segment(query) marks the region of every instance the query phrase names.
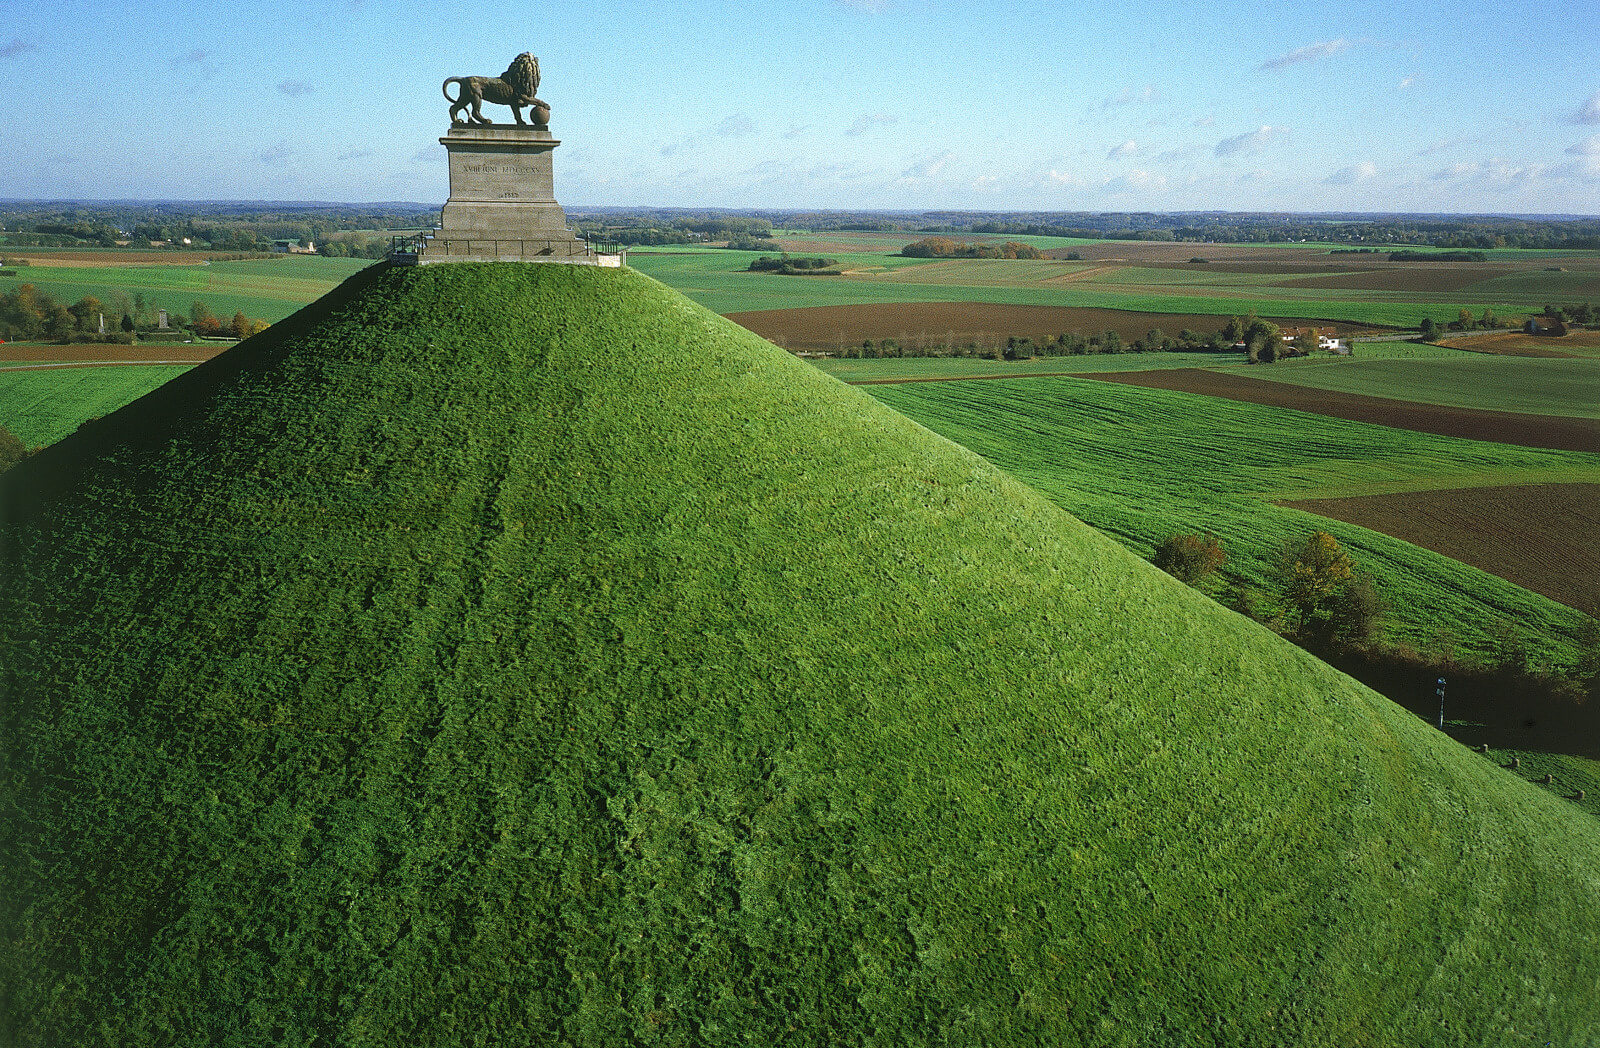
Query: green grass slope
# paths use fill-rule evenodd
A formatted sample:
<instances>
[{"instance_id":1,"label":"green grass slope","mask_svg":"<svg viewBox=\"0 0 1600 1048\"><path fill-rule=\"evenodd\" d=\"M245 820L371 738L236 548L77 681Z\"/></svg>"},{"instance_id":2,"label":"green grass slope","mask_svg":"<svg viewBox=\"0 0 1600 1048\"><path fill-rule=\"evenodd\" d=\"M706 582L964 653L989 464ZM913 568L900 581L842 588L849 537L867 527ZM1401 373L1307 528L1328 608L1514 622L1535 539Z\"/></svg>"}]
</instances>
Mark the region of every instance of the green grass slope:
<instances>
[{"instance_id":1,"label":"green grass slope","mask_svg":"<svg viewBox=\"0 0 1600 1048\"><path fill-rule=\"evenodd\" d=\"M0 778L0 1042L19 1045L913 1044L1294 1046L1576 1044L1600 1039L1600 825L1568 803L1446 740L1401 710L1169 579L977 457L634 272L505 264L368 270L290 319L59 442L3 478L3 774Z\"/></svg>"}]
</instances>

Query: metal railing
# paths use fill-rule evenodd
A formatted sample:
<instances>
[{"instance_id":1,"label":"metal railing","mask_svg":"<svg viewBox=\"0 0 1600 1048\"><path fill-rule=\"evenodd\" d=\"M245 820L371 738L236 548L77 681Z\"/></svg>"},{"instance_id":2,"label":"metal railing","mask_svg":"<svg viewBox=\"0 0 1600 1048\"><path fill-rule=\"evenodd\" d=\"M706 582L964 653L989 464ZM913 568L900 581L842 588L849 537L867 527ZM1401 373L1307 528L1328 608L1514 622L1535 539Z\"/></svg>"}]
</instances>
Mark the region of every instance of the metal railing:
<instances>
[{"instance_id":1,"label":"metal railing","mask_svg":"<svg viewBox=\"0 0 1600 1048\"><path fill-rule=\"evenodd\" d=\"M571 258L596 256L624 256L626 250L619 242L602 240L537 238L487 238L447 235L436 229L405 235L392 235L388 257L390 261L400 264L414 264L425 258L432 260L446 260L453 257L478 259L535 260L542 258Z\"/></svg>"}]
</instances>

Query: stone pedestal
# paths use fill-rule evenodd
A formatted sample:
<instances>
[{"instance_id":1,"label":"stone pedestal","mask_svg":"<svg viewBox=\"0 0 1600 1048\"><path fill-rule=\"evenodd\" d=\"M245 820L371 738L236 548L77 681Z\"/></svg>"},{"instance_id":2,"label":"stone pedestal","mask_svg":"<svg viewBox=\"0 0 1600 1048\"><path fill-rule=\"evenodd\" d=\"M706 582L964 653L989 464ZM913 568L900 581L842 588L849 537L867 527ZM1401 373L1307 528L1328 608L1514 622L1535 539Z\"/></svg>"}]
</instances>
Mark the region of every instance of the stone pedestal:
<instances>
[{"instance_id":1,"label":"stone pedestal","mask_svg":"<svg viewBox=\"0 0 1600 1048\"><path fill-rule=\"evenodd\" d=\"M454 126L440 141L449 154L450 196L442 211L441 226L418 248L416 262L521 260L607 265L621 264L618 256L597 255L586 242L579 240L567 226L565 214L554 198L552 153L560 143L548 132L518 125Z\"/></svg>"}]
</instances>

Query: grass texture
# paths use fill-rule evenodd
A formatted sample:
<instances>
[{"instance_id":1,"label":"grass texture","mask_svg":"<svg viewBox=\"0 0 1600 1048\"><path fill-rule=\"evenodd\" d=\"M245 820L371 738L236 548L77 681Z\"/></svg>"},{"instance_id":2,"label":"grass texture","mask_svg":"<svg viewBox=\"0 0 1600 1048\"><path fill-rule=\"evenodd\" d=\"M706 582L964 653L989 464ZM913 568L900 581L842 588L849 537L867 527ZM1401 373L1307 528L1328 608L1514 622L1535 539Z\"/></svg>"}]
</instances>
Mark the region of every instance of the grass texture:
<instances>
[{"instance_id":1,"label":"grass texture","mask_svg":"<svg viewBox=\"0 0 1600 1048\"><path fill-rule=\"evenodd\" d=\"M37 369L0 368L0 425L10 430L29 447L48 445L74 431L84 421L112 412L187 370L175 365L118 365L114 366Z\"/></svg>"},{"instance_id":2,"label":"grass texture","mask_svg":"<svg viewBox=\"0 0 1600 1048\"><path fill-rule=\"evenodd\" d=\"M1567 802L1498 769L1369 691L1156 571L992 465L636 273L577 266L461 265L363 271L318 303L28 460L0 485L5 769L0 781L0 1038L10 1045L981 1044L1295 1046L1580 1044L1600 1038L1600 825Z\"/></svg>"}]
</instances>

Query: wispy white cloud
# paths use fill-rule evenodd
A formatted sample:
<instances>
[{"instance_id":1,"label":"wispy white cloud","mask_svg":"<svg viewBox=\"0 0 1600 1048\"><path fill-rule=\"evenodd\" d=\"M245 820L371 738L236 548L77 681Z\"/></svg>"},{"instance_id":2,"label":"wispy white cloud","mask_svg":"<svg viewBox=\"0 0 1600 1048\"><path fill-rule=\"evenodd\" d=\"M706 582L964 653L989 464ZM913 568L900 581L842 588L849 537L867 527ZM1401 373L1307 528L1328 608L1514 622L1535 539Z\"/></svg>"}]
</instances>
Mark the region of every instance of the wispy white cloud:
<instances>
[{"instance_id":1,"label":"wispy white cloud","mask_svg":"<svg viewBox=\"0 0 1600 1048\"><path fill-rule=\"evenodd\" d=\"M1398 89L1403 90L1410 88L1414 83L1416 79L1414 75L1405 77L1398 83Z\"/></svg>"},{"instance_id":2,"label":"wispy white cloud","mask_svg":"<svg viewBox=\"0 0 1600 1048\"><path fill-rule=\"evenodd\" d=\"M1338 39L1310 44L1263 62L1257 69L1264 70L1275 70L1302 63L1314 61L1348 50L1352 45L1346 39Z\"/></svg>"},{"instance_id":3,"label":"wispy white cloud","mask_svg":"<svg viewBox=\"0 0 1600 1048\"><path fill-rule=\"evenodd\" d=\"M899 118L896 114L864 114L858 118L845 133L850 136L858 136L877 126L891 126L898 123Z\"/></svg>"},{"instance_id":4,"label":"wispy white cloud","mask_svg":"<svg viewBox=\"0 0 1600 1048\"><path fill-rule=\"evenodd\" d=\"M1212 127L1215 123L1215 119L1213 115L1208 114L1196 118L1194 121L1194 126L1199 127Z\"/></svg>"},{"instance_id":5,"label":"wispy white cloud","mask_svg":"<svg viewBox=\"0 0 1600 1048\"><path fill-rule=\"evenodd\" d=\"M1131 155L1137 152L1139 147L1134 140L1129 139L1111 149L1107 154L1107 159L1114 159Z\"/></svg>"},{"instance_id":6,"label":"wispy white cloud","mask_svg":"<svg viewBox=\"0 0 1600 1048\"><path fill-rule=\"evenodd\" d=\"M1160 93L1153 84L1147 84L1139 88L1129 87L1103 101L1101 108L1108 109L1131 105L1151 103L1160 99Z\"/></svg>"},{"instance_id":7,"label":"wispy white cloud","mask_svg":"<svg viewBox=\"0 0 1600 1048\"><path fill-rule=\"evenodd\" d=\"M1503 158L1492 158L1484 161L1464 162L1454 164L1435 173L1431 176L1434 181L1449 182L1466 181L1481 189L1500 191L1527 187L1542 180L1552 173L1546 166L1537 164L1519 164Z\"/></svg>"},{"instance_id":8,"label":"wispy white cloud","mask_svg":"<svg viewBox=\"0 0 1600 1048\"><path fill-rule=\"evenodd\" d=\"M1103 188L1110 192L1149 191L1159 191L1168 188L1168 178L1138 168L1122 175L1107 179L1102 184Z\"/></svg>"},{"instance_id":9,"label":"wispy white cloud","mask_svg":"<svg viewBox=\"0 0 1600 1048\"><path fill-rule=\"evenodd\" d=\"M1596 134L1569 147L1565 152L1569 154L1584 157L1600 157L1600 134Z\"/></svg>"},{"instance_id":10,"label":"wispy white cloud","mask_svg":"<svg viewBox=\"0 0 1600 1048\"><path fill-rule=\"evenodd\" d=\"M1425 157L1448 151L1466 143L1471 139L1467 136L1458 136L1451 138L1436 141L1417 151L1416 156Z\"/></svg>"},{"instance_id":11,"label":"wispy white cloud","mask_svg":"<svg viewBox=\"0 0 1600 1048\"><path fill-rule=\"evenodd\" d=\"M1563 168L1563 173L1586 179L1600 179L1600 133L1572 145L1564 152L1579 159Z\"/></svg>"},{"instance_id":12,"label":"wispy white cloud","mask_svg":"<svg viewBox=\"0 0 1600 1048\"><path fill-rule=\"evenodd\" d=\"M1347 166L1335 172L1327 177L1324 182L1330 185L1347 185L1373 178L1377 173L1377 167L1373 162L1365 161L1357 164Z\"/></svg>"},{"instance_id":13,"label":"wispy white cloud","mask_svg":"<svg viewBox=\"0 0 1600 1048\"><path fill-rule=\"evenodd\" d=\"M1257 151L1273 141L1283 137L1289 133L1289 129L1270 125L1263 125L1259 129L1222 140L1215 146L1215 153L1218 157Z\"/></svg>"},{"instance_id":14,"label":"wispy white cloud","mask_svg":"<svg viewBox=\"0 0 1600 1048\"><path fill-rule=\"evenodd\" d=\"M1572 122L1580 124L1600 124L1600 91L1596 91L1572 117Z\"/></svg>"},{"instance_id":15,"label":"wispy white cloud","mask_svg":"<svg viewBox=\"0 0 1600 1048\"><path fill-rule=\"evenodd\" d=\"M920 179L933 178L940 174L947 165L956 155L948 151L941 154L924 158L907 167L901 177L905 179Z\"/></svg>"},{"instance_id":16,"label":"wispy white cloud","mask_svg":"<svg viewBox=\"0 0 1600 1048\"><path fill-rule=\"evenodd\" d=\"M0 48L0 58L12 58L37 49L36 45L23 40L18 36L9 43Z\"/></svg>"},{"instance_id":17,"label":"wispy white cloud","mask_svg":"<svg viewBox=\"0 0 1600 1048\"><path fill-rule=\"evenodd\" d=\"M752 118L747 114L740 112L727 117L715 127L715 134L726 137L736 137L750 134L756 131L756 126Z\"/></svg>"},{"instance_id":18,"label":"wispy white cloud","mask_svg":"<svg viewBox=\"0 0 1600 1048\"><path fill-rule=\"evenodd\" d=\"M311 83L300 80L284 80L275 85L278 91L292 98L298 98L314 92L315 88Z\"/></svg>"}]
</instances>

